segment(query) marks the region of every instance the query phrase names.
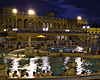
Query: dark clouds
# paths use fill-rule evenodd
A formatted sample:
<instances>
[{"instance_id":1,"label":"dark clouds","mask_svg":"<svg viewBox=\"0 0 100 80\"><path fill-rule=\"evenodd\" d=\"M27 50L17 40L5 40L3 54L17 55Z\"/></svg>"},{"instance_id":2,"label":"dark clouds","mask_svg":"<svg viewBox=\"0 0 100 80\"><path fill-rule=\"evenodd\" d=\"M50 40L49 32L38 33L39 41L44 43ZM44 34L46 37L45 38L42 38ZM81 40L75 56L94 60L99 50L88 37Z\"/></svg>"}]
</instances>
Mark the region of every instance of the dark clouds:
<instances>
[{"instance_id":1,"label":"dark clouds","mask_svg":"<svg viewBox=\"0 0 100 80\"><path fill-rule=\"evenodd\" d=\"M55 16L56 17L71 18L77 18L78 15L82 16L82 18L88 19L88 20L90 23L91 26L94 21L98 23L100 23L100 0L1 0L0 3L0 10L1 12L1 8L4 6L10 6L14 7L18 9L18 11L26 11L30 8L34 9L39 16L42 15L44 16L46 12L54 12Z\"/></svg>"}]
</instances>

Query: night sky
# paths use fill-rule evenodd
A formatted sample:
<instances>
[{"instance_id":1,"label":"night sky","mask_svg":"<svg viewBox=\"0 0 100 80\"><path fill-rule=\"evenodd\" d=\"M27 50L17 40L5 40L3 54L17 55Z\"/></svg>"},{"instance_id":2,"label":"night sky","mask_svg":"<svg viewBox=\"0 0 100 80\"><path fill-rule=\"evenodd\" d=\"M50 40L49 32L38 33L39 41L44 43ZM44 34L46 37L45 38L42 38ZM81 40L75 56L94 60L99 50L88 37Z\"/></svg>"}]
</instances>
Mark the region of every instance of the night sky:
<instances>
[{"instance_id":1,"label":"night sky","mask_svg":"<svg viewBox=\"0 0 100 80\"><path fill-rule=\"evenodd\" d=\"M82 18L87 19L88 19L88 20L90 24L88 25L93 26L91 25L95 22L100 25L100 0L0 0L0 14L1 12L2 7L7 6L12 6L13 8L17 8L19 12L20 11L28 11L29 8L34 9L34 10L38 16L44 15L42 16L44 16L46 12L53 12L55 15L55 17L66 18L78 18L76 17L80 15Z\"/></svg>"}]
</instances>

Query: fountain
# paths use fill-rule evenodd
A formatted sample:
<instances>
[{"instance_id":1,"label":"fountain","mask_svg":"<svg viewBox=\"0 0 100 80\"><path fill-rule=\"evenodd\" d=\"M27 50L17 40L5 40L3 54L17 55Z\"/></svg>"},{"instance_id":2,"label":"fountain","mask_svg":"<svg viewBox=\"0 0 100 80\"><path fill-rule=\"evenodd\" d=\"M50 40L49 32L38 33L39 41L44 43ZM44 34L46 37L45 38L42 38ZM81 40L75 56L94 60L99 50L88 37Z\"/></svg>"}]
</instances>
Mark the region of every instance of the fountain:
<instances>
[{"instance_id":1,"label":"fountain","mask_svg":"<svg viewBox=\"0 0 100 80\"><path fill-rule=\"evenodd\" d=\"M26 55L31 54L35 53L34 52L34 47L31 47L31 37L29 35L28 42L29 47L25 47L25 53Z\"/></svg>"}]
</instances>

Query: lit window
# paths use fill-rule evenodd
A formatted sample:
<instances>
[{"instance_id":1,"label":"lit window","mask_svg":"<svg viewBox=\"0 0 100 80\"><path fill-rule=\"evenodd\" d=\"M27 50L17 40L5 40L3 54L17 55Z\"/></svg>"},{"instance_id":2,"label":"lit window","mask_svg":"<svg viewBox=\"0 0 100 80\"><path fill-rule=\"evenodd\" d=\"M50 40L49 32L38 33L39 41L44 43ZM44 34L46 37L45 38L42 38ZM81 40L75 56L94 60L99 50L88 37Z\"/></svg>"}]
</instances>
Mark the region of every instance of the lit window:
<instances>
[{"instance_id":1,"label":"lit window","mask_svg":"<svg viewBox=\"0 0 100 80\"><path fill-rule=\"evenodd\" d=\"M61 23L61 29L63 29L63 25Z\"/></svg>"},{"instance_id":2,"label":"lit window","mask_svg":"<svg viewBox=\"0 0 100 80\"><path fill-rule=\"evenodd\" d=\"M64 38L63 34L61 37L61 40L65 39Z\"/></svg>"},{"instance_id":3,"label":"lit window","mask_svg":"<svg viewBox=\"0 0 100 80\"><path fill-rule=\"evenodd\" d=\"M60 38L59 34L58 36L57 34L57 40L61 39Z\"/></svg>"},{"instance_id":4,"label":"lit window","mask_svg":"<svg viewBox=\"0 0 100 80\"><path fill-rule=\"evenodd\" d=\"M49 28L49 23L47 23L47 28Z\"/></svg>"},{"instance_id":5,"label":"lit window","mask_svg":"<svg viewBox=\"0 0 100 80\"><path fill-rule=\"evenodd\" d=\"M43 28L45 28L45 22L43 22Z\"/></svg>"},{"instance_id":6,"label":"lit window","mask_svg":"<svg viewBox=\"0 0 100 80\"><path fill-rule=\"evenodd\" d=\"M52 28L52 23L50 23L50 28Z\"/></svg>"},{"instance_id":7,"label":"lit window","mask_svg":"<svg viewBox=\"0 0 100 80\"><path fill-rule=\"evenodd\" d=\"M97 38L97 36L94 37Z\"/></svg>"}]
</instances>

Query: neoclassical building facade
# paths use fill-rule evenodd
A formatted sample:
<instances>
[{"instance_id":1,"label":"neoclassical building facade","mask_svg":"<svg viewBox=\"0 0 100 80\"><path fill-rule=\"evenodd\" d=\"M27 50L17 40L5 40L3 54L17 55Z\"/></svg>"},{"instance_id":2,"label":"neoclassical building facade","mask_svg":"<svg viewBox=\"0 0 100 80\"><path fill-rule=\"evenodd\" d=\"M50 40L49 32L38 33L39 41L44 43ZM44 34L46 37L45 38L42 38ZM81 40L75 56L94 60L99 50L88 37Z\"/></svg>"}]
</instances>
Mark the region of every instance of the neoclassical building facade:
<instances>
[{"instance_id":1,"label":"neoclassical building facade","mask_svg":"<svg viewBox=\"0 0 100 80\"><path fill-rule=\"evenodd\" d=\"M37 16L35 11L33 14L29 14L28 12L23 12L25 11L20 12L16 11L14 14L13 9L12 7L3 7L2 9L2 13L0 15L0 27L1 31L4 31L4 29L6 29L5 32L6 31L10 37L16 37L17 39L17 41L27 41L29 36L31 36L31 40L34 41L38 40L37 37L37 36L42 35L46 37L46 40L74 40L72 41L79 40L83 40L87 39L88 41L90 38L88 33L87 35L86 31L88 31L88 29L84 29L81 27L86 26L87 26L89 22L88 23L87 19L77 19L61 18L54 17L54 13L46 13L45 16Z\"/></svg>"}]
</instances>

